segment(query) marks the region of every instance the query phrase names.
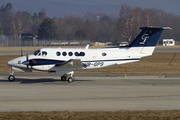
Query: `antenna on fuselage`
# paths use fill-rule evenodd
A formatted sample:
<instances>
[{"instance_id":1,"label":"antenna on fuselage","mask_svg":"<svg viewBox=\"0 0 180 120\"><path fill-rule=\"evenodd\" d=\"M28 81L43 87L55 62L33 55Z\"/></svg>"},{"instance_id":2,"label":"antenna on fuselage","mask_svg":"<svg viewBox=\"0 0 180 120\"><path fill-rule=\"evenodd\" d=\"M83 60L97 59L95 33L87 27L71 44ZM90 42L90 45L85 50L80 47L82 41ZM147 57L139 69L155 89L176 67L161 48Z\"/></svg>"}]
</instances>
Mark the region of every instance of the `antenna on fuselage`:
<instances>
[{"instance_id":1,"label":"antenna on fuselage","mask_svg":"<svg viewBox=\"0 0 180 120\"><path fill-rule=\"evenodd\" d=\"M89 45L88 45L84 48L87 49L89 48Z\"/></svg>"}]
</instances>

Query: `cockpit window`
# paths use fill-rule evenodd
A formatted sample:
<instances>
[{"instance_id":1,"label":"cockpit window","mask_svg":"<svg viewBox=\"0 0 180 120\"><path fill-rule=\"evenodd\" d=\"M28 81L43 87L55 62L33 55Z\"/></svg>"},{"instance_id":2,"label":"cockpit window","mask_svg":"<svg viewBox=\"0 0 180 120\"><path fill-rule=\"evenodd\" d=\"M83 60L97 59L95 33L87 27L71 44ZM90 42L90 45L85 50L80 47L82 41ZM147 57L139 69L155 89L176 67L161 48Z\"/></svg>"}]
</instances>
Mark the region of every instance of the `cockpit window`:
<instances>
[{"instance_id":1,"label":"cockpit window","mask_svg":"<svg viewBox=\"0 0 180 120\"><path fill-rule=\"evenodd\" d=\"M37 54L39 57L40 53L40 50L38 50L34 52L35 57Z\"/></svg>"},{"instance_id":2,"label":"cockpit window","mask_svg":"<svg viewBox=\"0 0 180 120\"><path fill-rule=\"evenodd\" d=\"M47 52L46 51L42 51L42 56L46 56L47 54Z\"/></svg>"}]
</instances>

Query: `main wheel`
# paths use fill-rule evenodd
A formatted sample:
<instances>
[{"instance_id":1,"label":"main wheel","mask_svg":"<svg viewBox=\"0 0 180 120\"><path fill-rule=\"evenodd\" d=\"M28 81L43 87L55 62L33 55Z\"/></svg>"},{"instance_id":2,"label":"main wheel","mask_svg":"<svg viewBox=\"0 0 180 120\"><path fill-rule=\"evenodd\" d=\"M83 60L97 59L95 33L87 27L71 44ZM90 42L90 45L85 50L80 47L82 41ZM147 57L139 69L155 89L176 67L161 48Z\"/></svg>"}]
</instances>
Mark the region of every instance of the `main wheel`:
<instances>
[{"instance_id":1,"label":"main wheel","mask_svg":"<svg viewBox=\"0 0 180 120\"><path fill-rule=\"evenodd\" d=\"M75 80L71 77L69 77L68 80L69 83L71 83Z\"/></svg>"},{"instance_id":2,"label":"main wheel","mask_svg":"<svg viewBox=\"0 0 180 120\"><path fill-rule=\"evenodd\" d=\"M8 78L9 81L12 82L15 80L15 77L12 75L11 74Z\"/></svg>"},{"instance_id":3,"label":"main wheel","mask_svg":"<svg viewBox=\"0 0 180 120\"><path fill-rule=\"evenodd\" d=\"M62 81L66 81L67 79L67 77L63 75L61 78Z\"/></svg>"}]
</instances>

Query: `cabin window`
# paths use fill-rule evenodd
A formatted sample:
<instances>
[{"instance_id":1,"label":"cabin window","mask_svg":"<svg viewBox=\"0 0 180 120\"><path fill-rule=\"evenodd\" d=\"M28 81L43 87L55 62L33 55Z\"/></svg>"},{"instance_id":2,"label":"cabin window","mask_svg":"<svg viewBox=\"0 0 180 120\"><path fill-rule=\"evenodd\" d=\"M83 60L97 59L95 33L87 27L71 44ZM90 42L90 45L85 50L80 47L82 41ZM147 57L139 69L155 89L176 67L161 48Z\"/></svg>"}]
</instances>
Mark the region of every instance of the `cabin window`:
<instances>
[{"instance_id":1,"label":"cabin window","mask_svg":"<svg viewBox=\"0 0 180 120\"><path fill-rule=\"evenodd\" d=\"M71 52L69 52L68 55L71 56L74 54Z\"/></svg>"},{"instance_id":2,"label":"cabin window","mask_svg":"<svg viewBox=\"0 0 180 120\"><path fill-rule=\"evenodd\" d=\"M79 52L75 52L75 56L85 56L85 53L83 52L77 53Z\"/></svg>"},{"instance_id":3,"label":"cabin window","mask_svg":"<svg viewBox=\"0 0 180 120\"><path fill-rule=\"evenodd\" d=\"M79 56L79 53L77 52L75 52L75 56Z\"/></svg>"},{"instance_id":4,"label":"cabin window","mask_svg":"<svg viewBox=\"0 0 180 120\"><path fill-rule=\"evenodd\" d=\"M46 51L42 51L42 56L46 56L47 54L47 52Z\"/></svg>"},{"instance_id":5,"label":"cabin window","mask_svg":"<svg viewBox=\"0 0 180 120\"><path fill-rule=\"evenodd\" d=\"M56 51L56 55L59 56L62 54L58 51L57 53Z\"/></svg>"},{"instance_id":6,"label":"cabin window","mask_svg":"<svg viewBox=\"0 0 180 120\"><path fill-rule=\"evenodd\" d=\"M84 52L80 52L79 56L85 56L85 53Z\"/></svg>"},{"instance_id":7,"label":"cabin window","mask_svg":"<svg viewBox=\"0 0 180 120\"><path fill-rule=\"evenodd\" d=\"M65 56L68 54L65 52L62 53L64 57Z\"/></svg>"},{"instance_id":8,"label":"cabin window","mask_svg":"<svg viewBox=\"0 0 180 120\"><path fill-rule=\"evenodd\" d=\"M106 53L102 53L102 56L106 56L107 54Z\"/></svg>"},{"instance_id":9,"label":"cabin window","mask_svg":"<svg viewBox=\"0 0 180 120\"><path fill-rule=\"evenodd\" d=\"M40 50L38 50L34 52L35 57L36 55L40 56L41 54L40 55Z\"/></svg>"}]
</instances>

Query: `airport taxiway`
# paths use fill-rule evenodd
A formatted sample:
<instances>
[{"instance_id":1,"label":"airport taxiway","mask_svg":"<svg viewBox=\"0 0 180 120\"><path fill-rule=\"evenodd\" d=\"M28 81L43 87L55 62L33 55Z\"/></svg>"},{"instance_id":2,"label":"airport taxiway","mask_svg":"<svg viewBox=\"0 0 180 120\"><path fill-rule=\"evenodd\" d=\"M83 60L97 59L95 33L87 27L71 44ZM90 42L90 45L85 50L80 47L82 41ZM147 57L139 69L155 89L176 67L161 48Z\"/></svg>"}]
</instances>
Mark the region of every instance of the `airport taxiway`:
<instances>
[{"instance_id":1,"label":"airport taxiway","mask_svg":"<svg viewBox=\"0 0 180 120\"><path fill-rule=\"evenodd\" d=\"M76 79L73 83L69 83L66 81L60 81L60 77L59 75L43 73L15 73L16 80L13 82L8 82L8 73L0 73L0 111L60 111L64 110L71 111L100 111L131 110L169 110L180 109L180 74L127 74L126 78L121 74L75 74Z\"/></svg>"}]
</instances>

